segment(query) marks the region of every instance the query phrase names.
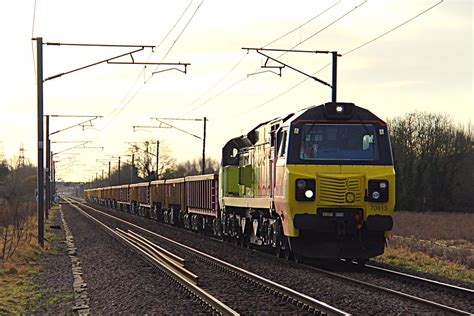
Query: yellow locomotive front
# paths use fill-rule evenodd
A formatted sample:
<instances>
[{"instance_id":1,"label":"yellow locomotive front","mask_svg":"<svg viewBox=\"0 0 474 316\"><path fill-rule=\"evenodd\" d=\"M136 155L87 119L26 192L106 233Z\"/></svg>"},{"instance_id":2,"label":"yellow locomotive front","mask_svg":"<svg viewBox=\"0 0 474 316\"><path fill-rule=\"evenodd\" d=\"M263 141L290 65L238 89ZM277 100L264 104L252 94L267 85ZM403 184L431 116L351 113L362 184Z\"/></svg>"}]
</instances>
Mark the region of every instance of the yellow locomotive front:
<instances>
[{"instance_id":1,"label":"yellow locomotive front","mask_svg":"<svg viewBox=\"0 0 474 316\"><path fill-rule=\"evenodd\" d=\"M395 175L389 137L386 124L369 111L349 103L328 103L321 106L311 108L291 117L279 130L276 149L274 202L276 211L279 215L284 236L282 248L289 247L292 252L303 256L317 258L346 258L365 259L383 254L386 234L392 229L392 217L395 201Z\"/></svg>"}]
</instances>

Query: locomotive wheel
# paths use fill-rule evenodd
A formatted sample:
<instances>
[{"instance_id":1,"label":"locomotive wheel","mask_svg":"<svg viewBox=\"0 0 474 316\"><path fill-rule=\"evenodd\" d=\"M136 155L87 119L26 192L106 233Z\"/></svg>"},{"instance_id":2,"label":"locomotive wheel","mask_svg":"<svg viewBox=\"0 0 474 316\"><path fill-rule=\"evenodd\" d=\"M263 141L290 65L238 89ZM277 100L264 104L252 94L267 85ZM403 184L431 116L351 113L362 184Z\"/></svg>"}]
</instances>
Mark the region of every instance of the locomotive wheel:
<instances>
[{"instance_id":1,"label":"locomotive wheel","mask_svg":"<svg viewBox=\"0 0 474 316\"><path fill-rule=\"evenodd\" d=\"M281 244L282 243L278 242L275 248L275 254L277 258L282 258L283 254L283 249L281 248Z\"/></svg>"},{"instance_id":2,"label":"locomotive wheel","mask_svg":"<svg viewBox=\"0 0 474 316\"><path fill-rule=\"evenodd\" d=\"M286 248L282 249L283 253L283 257L284 259L289 261L291 258L291 249L290 251L289 247L284 247Z\"/></svg>"},{"instance_id":3,"label":"locomotive wheel","mask_svg":"<svg viewBox=\"0 0 474 316\"><path fill-rule=\"evenodd\" d=\"M302 263L302 257L301 255L294 252L292 252L292 258L295 263Z\"/></svg>"},{"instance_id":4,"label":"locomotive wheel","mask_svg":"<svg viewBox=\"0 0 474 316\"><path fill-rule=\"evenodd\" d=\"M353 260L356 262L356 270L362 272L365 268L365 264L368 263L369 260L367 259L359 259L361 258Z\"/></svg>"},{"instance_id":5,"label":"locomotive wheel","mask_svg":"<svg viewBox=\"0 0 474 316\"><path fill-rule=\"evenodd\" d=\"M250 238L246 235L244 235L243 238L242 242L242 246L248 249L252 248L251 247Z\"/></svg>"},{"instance_id":6,"label":"locomotive wheel","mask_svg":"<svg viewBox=\"0 0 474 316\"><path fill-rule=\"evenodd\" d=\"M237 246L241 246L241 241L240 243L241 239L237 236L233 236L235 237L232 237L232 244L236 245Z\"/></svg>"},{"instance_id":7,"label":"locomotive wheel","mask_svg":"<svg viewBox=\"0 0 474 316\"><path fill-rule=\"evenodd\" d=\"M288 244L287 246L286 240L283 239L279 236L278 236L276 241L275 252L276 257L280 258L284 258L288 260L290 254L289 253L287 254L285 253L288 248L289 250Z\"/></svg>"}]
</instances>

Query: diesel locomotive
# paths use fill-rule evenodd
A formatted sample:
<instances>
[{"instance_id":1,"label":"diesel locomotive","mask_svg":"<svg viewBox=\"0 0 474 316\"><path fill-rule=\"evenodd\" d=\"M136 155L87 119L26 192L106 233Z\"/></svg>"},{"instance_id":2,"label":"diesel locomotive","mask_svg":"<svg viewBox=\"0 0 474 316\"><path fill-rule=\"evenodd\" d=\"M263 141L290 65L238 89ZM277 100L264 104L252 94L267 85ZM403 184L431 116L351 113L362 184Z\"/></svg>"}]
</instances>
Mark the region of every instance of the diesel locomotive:
<instances>
[{"instance_id":1,"label":"diesel locomotive","mask_svg":"<svg viewBox=\"0 0 474 316\"><path fill-rule=\"evenodd\" d=\"M310 107L295 113L260 124L245 135L229 140L222 149L222 161L219 175L204 175L85 190L86 199L109 207L134 213L188 229L200 231L247 246L252 244L274 248L277 255L298 260L302 257L317 258L345 258L363 261L384 253L385 239L394 225L392 218L395 201L395 175L390 141L386 123L366 109L357 106L351 103L331 103Z\"/></svg>"}]
</instances>

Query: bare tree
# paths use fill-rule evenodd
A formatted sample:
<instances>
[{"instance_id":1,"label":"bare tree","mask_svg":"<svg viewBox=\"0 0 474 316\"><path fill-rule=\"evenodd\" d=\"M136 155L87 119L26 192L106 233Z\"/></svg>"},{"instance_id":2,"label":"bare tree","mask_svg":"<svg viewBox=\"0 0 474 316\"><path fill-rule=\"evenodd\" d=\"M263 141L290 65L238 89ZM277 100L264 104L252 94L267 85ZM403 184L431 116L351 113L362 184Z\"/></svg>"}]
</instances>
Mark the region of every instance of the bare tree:
<instances>
[{"instance_id":1,"label":"bare tree","mask_svg":"<svg viewBox=\"0 0 474 316\"><path fill-rule=\"evenodd\" d=\"M15 168L9 168L9 173L5 178L5 182L0 188L0 196L2 203L0 206L0 255L2 259L6 259L12 256L22 240L29 242L31 237L28 233L30 219L35 213L34 189L36 181L35 171L37 170L30 165L24 166L19 165Z\"/></svg>"},{"instance_id":2,"label":"bare tree","mask_svg":"<svg viewBox=\"0 0 474 316\"><path fill-rule=\"evenodd\" d=\"M451 208L460 202L453 199L454 194L459 188L459 181L469 162L468 158L472 153L472 132L469 128L457 127L448 115L417 112L408 114L404 117L389 120L397 177L397 208L408 210L443 210Z\"/></svg>"},{"instance_id":3,"label":"bare tree","mask_svg":"<svg viewBox=\"0 0 474 316\"><path fill-rule=\"evenodd\" d=\"M170 178L181 177L185 176L198 175L202 174L201 170L202 166L202 158L196 159L187 161L177 164L174 169L170 169L166 175L165 173L165 178ZM214 173L218 173L220 165L218 160L213 159L209 157L206 161L206 166L205 173L208 174Z\"/></svg>"},{"instance_id":4,"label":"bare tree","mask_svg":"<svg viewBox=\"0 0 474 316\"><path fill-rule=\"evenodd\" d=\"M166 143L160 142L159 146L158 165L158 177L156 173L157 172L156 159L157 161L156 152L157 152L156 145L156 141L147 140L142 143L131 146L129 151L135 155L135 163L138 175L143 179L148 180L153 180L159 177L160 178L176 165L176 159L171 154L170 150Z\"/></svg>"}]
</instances>

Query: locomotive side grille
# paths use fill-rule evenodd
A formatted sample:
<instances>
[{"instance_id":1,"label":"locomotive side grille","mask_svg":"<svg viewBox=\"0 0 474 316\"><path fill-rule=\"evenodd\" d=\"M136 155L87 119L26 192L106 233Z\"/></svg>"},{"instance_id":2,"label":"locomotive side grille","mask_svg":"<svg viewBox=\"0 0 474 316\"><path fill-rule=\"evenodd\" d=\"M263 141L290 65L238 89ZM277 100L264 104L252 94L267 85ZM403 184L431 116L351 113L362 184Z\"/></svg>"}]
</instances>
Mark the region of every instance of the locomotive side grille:
<instances>
[{"instance_id":1,"label":"locomotive side grille","mask_svg":"<svg viewBox=\"0 0 474 316\"><path fill-rule=\"evenodd\" d=\"M319 202L323 205L327 205L360 204L362 201L363 193L362 195L361 177L342 177L320 176L318 178L317 190L319 197ZM348 193L351 193L349 198ZM347 202L353 200L352 202Z\"/></svg>"}]
</instances>

